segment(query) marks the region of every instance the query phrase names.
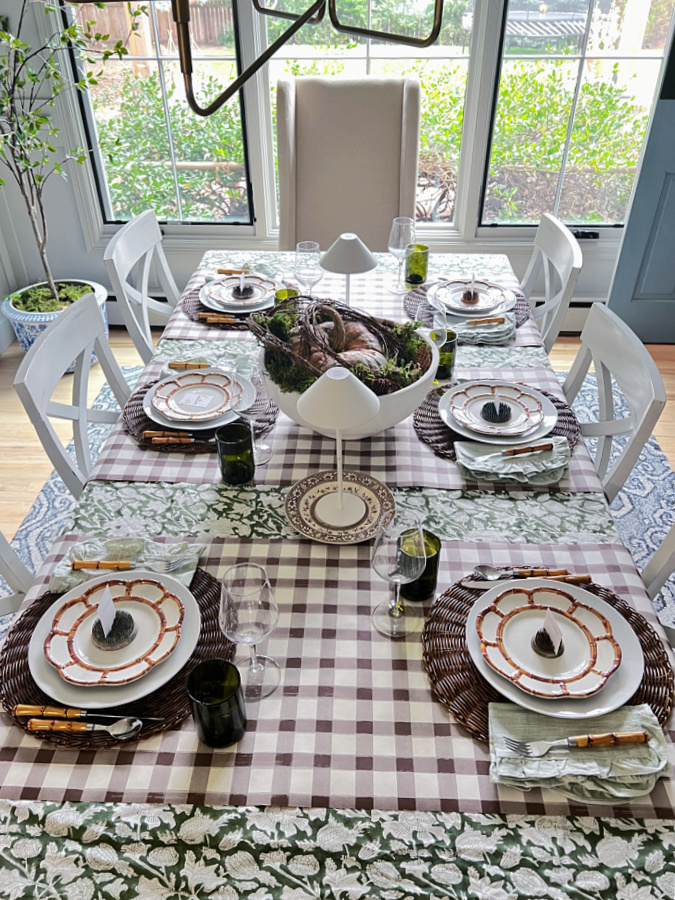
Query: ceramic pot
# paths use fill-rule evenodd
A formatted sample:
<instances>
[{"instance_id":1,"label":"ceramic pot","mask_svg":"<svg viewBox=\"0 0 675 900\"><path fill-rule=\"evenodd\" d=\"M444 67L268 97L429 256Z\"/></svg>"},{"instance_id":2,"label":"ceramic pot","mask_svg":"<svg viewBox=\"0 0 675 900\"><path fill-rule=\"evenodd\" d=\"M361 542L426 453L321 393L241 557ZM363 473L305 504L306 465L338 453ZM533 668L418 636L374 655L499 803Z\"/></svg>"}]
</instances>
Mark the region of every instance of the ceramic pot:
<instances>
[{"instance_id":1,"label":"ceramic pot","mask_svg":"<svg viewBox=\"0 0 675 900\"><path fill-rule=\"evenodd\" d=\"M426 338L429 344L432 356L430 367L417 382L395 393L379 397L380 403L380 411L371 421L357 428L344 430L342 434L345 440L359 439L375 435L402 421L412 414L423 401L432 388L439 360L438 348ZM301 394L297 392L283 392L267 375L265 378L269 394L281 411L298 424L330 437L334 437L336 433L316 428L305 421L297 412L297 402Z\"/></svg>"},{"instance_id":2,"label":"ceramic pot","mask_svg":"<svg viewBox=\"0 0 675 900\"><path fill-rule=\"evenodd\" d=\"M38 337L58 316L62 310L51 312L39 313L22 311L15 308L12 303L12 298L27 289L25 287L7 296L2 304L1 311L11 323L19 343L23 350L27 352ZM56 282L65 281L91 285L105 322L107 336L108 330L106 303L108 295L107 289L101 285L88 279L66 278L57 278ZM26 287L33 287L42 286L46 282L40 282ZM92 354L92 365L96 360L96 355Z\"/></svg>"}]
</instances>

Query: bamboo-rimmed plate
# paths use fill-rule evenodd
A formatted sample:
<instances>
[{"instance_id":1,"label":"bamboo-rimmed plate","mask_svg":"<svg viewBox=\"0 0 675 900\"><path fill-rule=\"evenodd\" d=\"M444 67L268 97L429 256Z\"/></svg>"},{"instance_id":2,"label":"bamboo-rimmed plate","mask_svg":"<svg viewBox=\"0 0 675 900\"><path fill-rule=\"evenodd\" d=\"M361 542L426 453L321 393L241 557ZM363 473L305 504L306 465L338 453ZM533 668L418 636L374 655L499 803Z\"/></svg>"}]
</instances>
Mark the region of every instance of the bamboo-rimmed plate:
<instances>
[{"instance_id":1,"label":"bamboo-rimmed plate","mask_svg":"<svg viewBox=\"0 0 675 900\"><path fill-rule=\"evenodd\" d=\"M535 431L556 408L539 392L532 388L495 381L482 381L459 385L447 391L439 402L439 415L452 428L459 426L473 434L501 437L524 437ZM503 423L491 422L482 417L482 410L485 404L492 401L496 404L503 402L509 406L511 413L509 420ZM552 427L558 419L556 414Z\"/></svg>"},{"instance_id":2,"label":"bamboo-rimmed plate","mask_svg":"<svg viewBox=\"0 0 675 900\"><path fill-rule=\"evenodd\" d=\"M451 281L443 281L430 288L428 299L432 305L441 305L452 315L473 317L478 318L485 316L491 316L511 309L515 306L516 298L512 291L502 288L498 285L484 280L476 280L475 285L475 292L479 297L474 303L467 303L463 298L470 289L471 281L459 279Z\"/></svg>"},{"instance_id":3,"label":"bamboo-rimmed plate","mask_svg":"<svg viewBox=\"0 0 675 900\"><path fill-rule=\"evenodd\" d=\"M152 406L163 415L171 420L190 422L208 421L223 415L236 406L242 398L243 386L231 376L216 369L189 371L164 379L156 384L149 393L149 399Z\"/></svg>"},{"instance_id":4,"label":"bamboo-rimmed plate","mask_svg":"<svg viewBox=\"0 0 675 900\"><path fill-rule=\"evenodd\" d=\"M161 582L153 578L137 578L133 580L114 578L88 588L78 596L71 598L61 606L54 617L51 629L44 643L45 657L65 681L85 687L123 684L137 680L170 656L178 644L185 610L180 599ZM114 650L99 649L92 639L92 627L97 618L98 606L107 587L110 591L116 611L125 611L132 616L137 629L135 637L127 646Z\"/></svg>"},{"instance_id":5,"label":"bamboo-rimmed plate","mask_svg":"<svg viewBox=\"0 0 675 900\"><path fill-rule=\"evenodd\" d=\"M200 302L208 308L221 312L225 311L236 312L255 311L271 299L280 285L276 281L258 273L245 273L244 278L244 288L250 288L252 292L250 297L236 297L233 293L234 289L240 287L240 275L224 276L208 282L201 288L199 295Z\"/></svg>"},{"instance_id":6,"label":"bamboo-rimmed plate","mask_svg":"<svg viewBox=\"0 0 675 900\"><path fill-rule=\"evenodd\" d=\"M573 596L563 587L527 588L515 586L502 591L477 617L476 626L483 658L496 672L527 693L547 699L582 699L593 695L603 688L610 676L621 664L621 650L608 619L601 611ZM562 635L562 651L558 657L543 656L533 639L542 628L549 612Z\"/></svg>"}]
</instances>

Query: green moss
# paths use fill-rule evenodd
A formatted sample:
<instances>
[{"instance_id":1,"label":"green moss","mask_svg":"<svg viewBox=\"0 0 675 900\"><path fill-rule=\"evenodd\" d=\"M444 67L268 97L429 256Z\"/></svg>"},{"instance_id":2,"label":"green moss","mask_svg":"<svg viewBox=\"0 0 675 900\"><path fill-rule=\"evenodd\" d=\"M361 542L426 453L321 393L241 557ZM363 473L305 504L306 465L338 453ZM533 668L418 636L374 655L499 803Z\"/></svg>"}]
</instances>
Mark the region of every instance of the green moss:
<instances>
[{"instance_id":1,"label":"green moss","mask_svg":"<svg viewBox=\"0 0 675 900\"><path fill-rule=\"evenodd\" d=\"M54 298L48 286L44 285L29 288L12 297L12 304L14 308L20 311L41 313L58 311L64 309L81 297L94 290L89 284L66 282L57 282L58 299Z\"/></svg>"},{"instance_id":2,"label":"green moss","mask_svg":"<svg viewBox=\"0 0 675 900\"><path fill-rule=\"evenodd\" d=\"M267 323L268 330L279 339L288 343L294 324L294 317L287 313L278 312L271 316Z\"/></svg>"},{"instance_id":3,"label":"green moss","mask_svg":"<svg viewBox=\"0 0 675 900\"><path fill-rule=\"evenodd\" d=\"M394 360L389 359L385 363L377 377L387 378L404 388L417 381L423 374L420 366L413 362L402 364L398 363Z\"/></svg>"},{"instance_id":4,"label":"green moss","mask_svg":"<svg viewBox=\"0 0 675 900\"><path fill-rule=\"evenodd\" d=\"M410 358L414 358L419 348L425 344L424 339L417 334L417 329L423 324L419 321L414 321L395 325L391 330L402 342L406 356Z\"/></svg>"},{"instance_id":5,"label":"green moss","mask_svg":"<svg viewBox=\"0 0 675 900\"><path fill-rule=\"evenodd\" d=\"M313 383L317 380L316 376L300 367L292 365L288 359L281 359L274 357L268 356L265 361L266 369L272 380L283 392L303 392Z\"/></svg>"}]
</instances>

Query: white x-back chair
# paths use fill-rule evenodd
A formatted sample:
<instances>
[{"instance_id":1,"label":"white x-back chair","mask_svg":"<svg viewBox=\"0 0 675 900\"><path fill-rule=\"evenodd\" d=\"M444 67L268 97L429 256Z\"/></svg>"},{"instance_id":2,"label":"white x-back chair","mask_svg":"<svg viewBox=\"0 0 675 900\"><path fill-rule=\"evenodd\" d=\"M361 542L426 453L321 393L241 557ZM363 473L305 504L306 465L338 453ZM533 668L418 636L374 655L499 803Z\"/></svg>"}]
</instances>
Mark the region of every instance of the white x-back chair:
<instances>
[{"instance_id":1,"label":"white x-back chair","mask_svg":"<svg viewBox=\"0 0 675 900\"><path fill-rule=\"evenodd\" d=\"M665 405L666 399L665 387L657 367L644 345L629 327L614 313L603 305L597 303L592 306L581 335L581 347L563 386L565 396L570 406L577 395L591 364L594 365L598 386L599 422L581 423L581 435L598 438L594 465L602 480L605 493L609 502L614 499L635 465L644 445L651 435ZM630 409L627 417L615 419L612 378L616 382ZM613 465L609 468L613 439L624 434L628 439Z\"/></svg>"},{"instance_id":2,"label":"white x-back chair","mask_svg":"<svg viewBox=\"0 0 675 900\"><path fill-rule=\"evenodd\" d=\"M325 251L343 232L356 232L372 251L386 251L393 218L401 216L415 218L415 207L419 144L421 87L416 77L356 78L302 76L280 78L277 89L277 129L280 223L279 246L280 250L294 250L298 241L315 240Z\"/></svg>"},{"instance_id":3,"label":"white x-back chair","mask_svg":"<svg viewBox=\"0 0 675 900\"><path fill-rule=\"evenodd\" d=\"M0 597L0 617L15 612L19 607L25 594L33 582L33 576L14 551L4 536L0 531L0 574L14 593Z\"/></svg>"},{"instance_id":4,"label":"white x-back chair","mask_svg":"<svg viewBox=\"0 0 675 900\"><path fill-rule=\"evenodd\" d=\"M96 352L100 364L121 408L130 395L130 390L108 344L104 320L92 293L83 297L62 313L39 337L24 358L15 377L14 385L45 450L66 485L76 498L80 496L92 465L88 436L88 424L93 423L115 423L119 417L119 411L89 409L87 396L92 350ZM72 403L68 404L52 401L52 396L58 383L75 358L72 388ZM72 421L75 453L75 461L61 442L51 422L50 417Z\"/></svg>"},{"instance_id":5,"label":"white x-back chair","mask_svg":"<svg viewBox=\"0 0 675 900\"><path fill-rule=\"evenodd\" d=\"M154 352L154 348L149 319L150 311L167 320L180 298L180 294L170 270L162 246L162 236L154 210L147 210L131 220L119 230L109 243L105 251L104 259L116 299L120 304L125 324L137 350L145 363L149 362ZM166 303L152 299L148 294L150 274L153 268L166 298Z\"/></svg>"},{"instance_id":6,"label":"white x-back chair","mask_svg":"<svg viewBox=\"0 0 675 900\"><path fill-rule=\"evenodd\" d=\"M533 316L540 330L547 353L551 350L563 325L583 262L583 256L578 243L567 227L552 215L544 212L535 236L533 252L520 287L527 299L531 299L543 268L545 296L544 302L533 309Z\"/></svg>"},{"instance_id":7,"label":"white x-back chair","mask_svg":"<svg viewBox=\"0 0 675 900\"><path fill-rule=\"evenodd\" d=\"M675 525L673 525L661 544L657 549L642 573L642 577L651 600L656 596L675 570Z\"/></svg>"}]
</instances>

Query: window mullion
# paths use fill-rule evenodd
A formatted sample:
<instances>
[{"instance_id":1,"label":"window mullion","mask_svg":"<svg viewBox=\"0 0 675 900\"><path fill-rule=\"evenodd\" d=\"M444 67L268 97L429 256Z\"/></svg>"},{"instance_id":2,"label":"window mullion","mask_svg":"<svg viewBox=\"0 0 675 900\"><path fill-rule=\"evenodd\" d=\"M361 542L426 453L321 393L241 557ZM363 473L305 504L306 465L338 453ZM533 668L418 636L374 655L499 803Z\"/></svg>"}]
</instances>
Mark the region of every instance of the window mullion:
<instances>
[{"instance_id":1,"label":"window mullion","mask_svg":"<svg viewBox=\"0 0 675 900\"><path fill-rule=\"evenodd\" d=\"M552 214L557 217L563 185L565 172L573 131L575 118L583 77L588 42L593 19L596 0L590 0L586 26L584 33L575 88L572 101L562 156L560 170L557 182Z\"/></svg>"},{"instance_id":2,"label":"window mullion","mask_svg":"<svg viewBox=\"0 0 675 900\"><path fill-rule=\"evenodd\" d=\"M500 51L501 32L506 0L476 0L472 28L460 156L457 178L457 190L454 223L461 236L466 240L474 239L480 219L482 188L490 145L490 138L493 116L493 97L497 87Z\"/></svg>"}]
</instances>

